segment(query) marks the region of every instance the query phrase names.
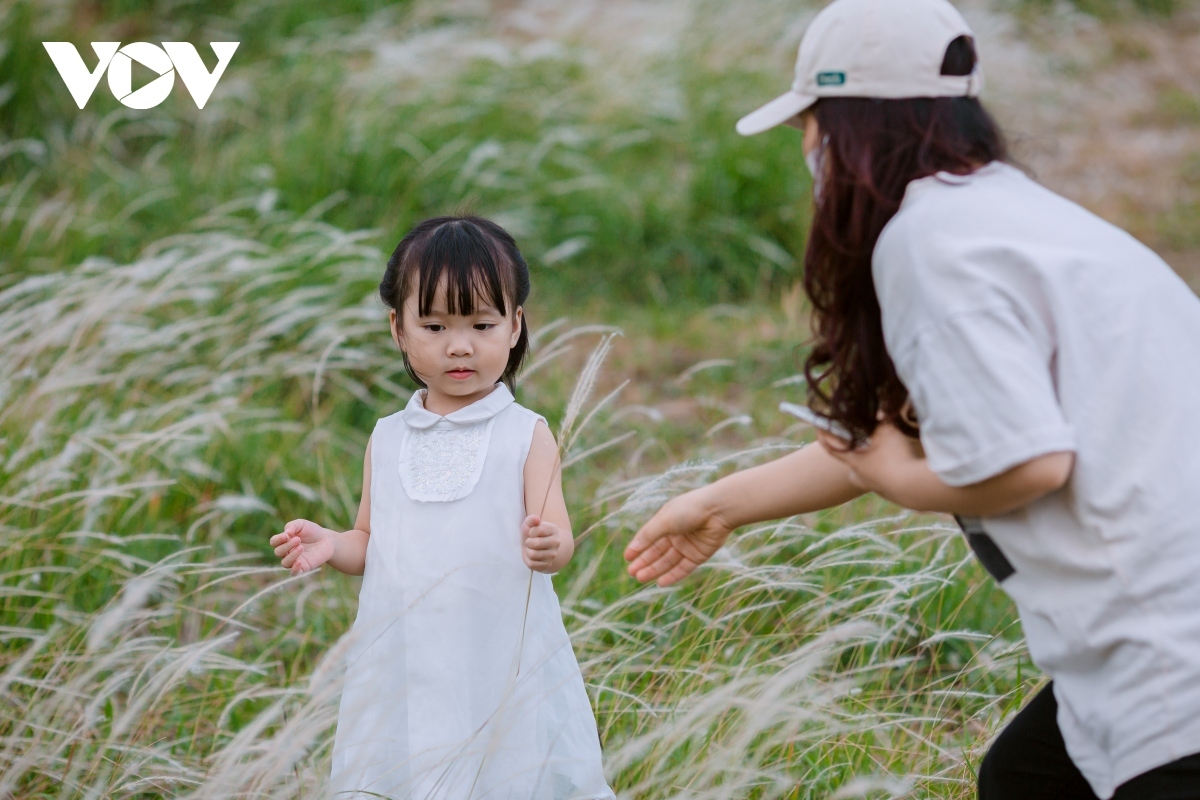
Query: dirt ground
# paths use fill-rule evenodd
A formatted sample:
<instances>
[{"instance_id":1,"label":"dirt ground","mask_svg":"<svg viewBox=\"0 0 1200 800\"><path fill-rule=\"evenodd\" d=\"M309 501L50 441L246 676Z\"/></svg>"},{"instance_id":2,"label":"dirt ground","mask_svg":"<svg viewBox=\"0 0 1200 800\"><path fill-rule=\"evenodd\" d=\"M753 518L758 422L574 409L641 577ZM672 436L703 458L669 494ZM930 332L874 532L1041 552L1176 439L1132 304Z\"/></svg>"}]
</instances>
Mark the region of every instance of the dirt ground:
<instances>
[{"instance_id":1,"label":"dirt ground","mask_svg":"<svg viewBox=\"0 0 1200 800\"><path fill-rule=\"evenodd\" d=\"M1200 2L1188 2L1172 19L1132 18L1101 22L1063 7L1034 21L996 11L995 3L977 0L963 9L979 33L988 84L985 96L1009 131L1017 158L1045 184L1125 228L1157 251L1200 292Z\"/></svg>"}]
</instances>

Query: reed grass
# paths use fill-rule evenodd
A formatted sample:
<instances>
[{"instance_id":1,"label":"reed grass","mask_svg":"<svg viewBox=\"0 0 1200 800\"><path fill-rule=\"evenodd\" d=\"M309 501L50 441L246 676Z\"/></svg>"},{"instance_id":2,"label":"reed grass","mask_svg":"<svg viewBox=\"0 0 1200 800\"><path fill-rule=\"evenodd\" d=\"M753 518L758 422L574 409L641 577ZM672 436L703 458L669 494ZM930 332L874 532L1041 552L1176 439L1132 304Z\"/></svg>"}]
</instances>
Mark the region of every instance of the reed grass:
<instances>
[{"instance_id":1,"label":"reed grass","mask_svg":"<svg viewBox=\"0 0 1200 800\"><path fill-rule=\"evenodd\" d=\"M414 218L468 204L511 228L534 263L534 349L519 395L559 429L567 498L581 539L575 561L554 580L595 709L613 785L626 798L972 797L971 770L990 734L1035 682L1010 610L943 519L906 515L878 501L748 529L679 588L640 586L625 574L620 552L638 525L668 496L812 440L773 410L795 385L804 314L790 291L780 311L768 300L795 282L809 187L786 135L748 144L727 133L753 85L770 94L801 30L790 4L765 0L750 13L711 2L474 5L346 3L338 15L319 3L115 4L79 35L76 3L0 0L0 87L15 80L0 115L0 798L320 797L358 581L327 570L294 578L278 567L265 542L290 517L350 525L357 508L363 447L374 420L401 407L411 392L375 292L388 247ZM156 111L133 115L98 91L87 111L63 106L62 88L31 41L141 36L149 28L189 41L243 37L243 49L203 114L180 92Z\"/></svg>"},{"instance_id":2,"label":"reed grass","mask_svg":"<svg viewBox=\"0 0 1200 800\"><path fill-rule=\"evenodd\" d=\"M264 541L289 516L351 519L358 498L350 466L361 462L366 416L388 413L408 397L380 306L369 293L383 258L351 234L303 219L248 220L245 211L228 211L242 222L156 242L130 265L88 261L71 270L26 278L0 293L0 384L6 393L0 425L8 451L3 473L3 710L0 717L0 797L315 796L325 776L340 670L340 642L352 615L356 581L327 573L296 579L274 564ZM613 410L614 395L589 403L612 334L558 324L536 335L535 370L521 390L562 422L568 492L589 535L571 569L556 579L605 742L613 783L628 797L814 797L856 786L897 796L927 789L948 797L964 796L973 730L991 727L1021 686L1019 647L978 626L988 591L969 565L956 533L945 525L903 515L838 526L794 520L749 529L679 590L639 587L623 573L618 551L642 519L668 495L796 445L780 436L738 447L696 444L688 461L661 471L631 467L641 430ZM571 400L540 387L577 372L570 344L599 341ZM584 454L631 430L634 435L607 448L608 470Z\"/></svg>"}]
</instances>

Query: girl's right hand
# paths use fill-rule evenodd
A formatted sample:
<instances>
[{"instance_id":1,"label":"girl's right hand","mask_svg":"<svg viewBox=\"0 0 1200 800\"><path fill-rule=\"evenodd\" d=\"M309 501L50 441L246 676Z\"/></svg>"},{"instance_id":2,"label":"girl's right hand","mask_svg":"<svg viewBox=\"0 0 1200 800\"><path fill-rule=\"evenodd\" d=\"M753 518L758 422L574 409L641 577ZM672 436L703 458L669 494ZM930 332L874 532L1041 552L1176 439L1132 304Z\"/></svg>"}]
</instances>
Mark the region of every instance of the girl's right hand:
<instances>
[{"instance_id":1,"label":"girl's right hand","mask_svg":"<svg viewBox=\"0 0 1200 800\"><path fill-rule=\"evenodd\" d=\"M732 528L721 519L708 499L708 486L674 498L666 503L636 535L624 553L630 574L642 583L656 578L659 586L667 586L680 580L714 555L730 535Z\"/></svg>"},{"instance_id":2,"label":"girl's right hand","mask_svg":"<svg viewBox=\"0 0 1200 800\"><path fill-rule=\"evenodd\" d=\"M290 569L293 575L298 575L318 568L333 556L335 548L335 532L303 519L296 519L287 523L282 533L272 536L269 543L273 546L275 555L282 558L282 566Z\"/></svg>"}]
</instances>

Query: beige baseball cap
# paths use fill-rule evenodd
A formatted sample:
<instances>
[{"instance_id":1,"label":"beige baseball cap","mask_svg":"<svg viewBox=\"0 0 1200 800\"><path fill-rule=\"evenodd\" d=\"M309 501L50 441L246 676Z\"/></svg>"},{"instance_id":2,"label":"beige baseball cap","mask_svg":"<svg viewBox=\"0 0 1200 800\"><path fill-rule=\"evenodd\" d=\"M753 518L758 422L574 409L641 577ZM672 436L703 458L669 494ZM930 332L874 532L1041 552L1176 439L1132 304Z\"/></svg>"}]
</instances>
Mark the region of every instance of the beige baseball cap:
<instances>
[{"instance_id":1,"label":"beige baseball cap","mask_svg":"<svg viewBox=\"0 0 1200 800\"><path fill-rule=\"evenodd\" d=\"M939 74L948 45L959 36L973 36L971 29L956 8L946 0L834 0L815 17L801 40L795 70L795 79L790 90L740 119L735 129L744 136L757 134L783 123L795 124L795 117L822 97L864 97L898 99L919 97L978 96L984 80L978 63L969 76L947 76Z\"/></svg>"}]
</instances>

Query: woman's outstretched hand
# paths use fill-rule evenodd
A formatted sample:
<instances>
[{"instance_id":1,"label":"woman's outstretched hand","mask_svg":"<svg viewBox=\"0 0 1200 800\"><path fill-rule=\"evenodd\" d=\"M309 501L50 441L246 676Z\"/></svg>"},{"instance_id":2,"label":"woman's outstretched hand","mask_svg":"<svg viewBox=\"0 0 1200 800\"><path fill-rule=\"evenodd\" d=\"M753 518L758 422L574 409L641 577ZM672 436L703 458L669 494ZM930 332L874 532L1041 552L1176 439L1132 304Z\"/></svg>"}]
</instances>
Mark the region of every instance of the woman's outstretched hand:
<instances>
[{"instance_id":1,"label":"woman's outstretched hand","mask_svg":"<svg viewBox=\"0 0 1200 800\"><path fill-rule=\"evenodd\" d=\"M290 569L293 575L298 575L318 568L333 556L335 549L334 532L305 519L296 519L287 523L282 533L274 535L269 542L274 548L275 555L282 558L282 566Z\"/></svg>"},{"instance_id":2,"label":"woman's outstretched hand","mask_svg":"<svg viewBox=\"0 0 1200 800\"><path fill-rule=\"evenodd\" d=\"M711 557L725 542L732 530L705 500L704 489L699 489L674 498L666 503L636 535L624 552L625 559L630 562L628 572L639 581L645 582L656 579L659 586L667 586L679 581Z\"/></svg>"}]
</instances>

